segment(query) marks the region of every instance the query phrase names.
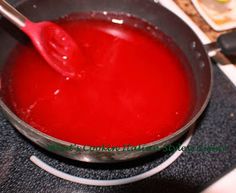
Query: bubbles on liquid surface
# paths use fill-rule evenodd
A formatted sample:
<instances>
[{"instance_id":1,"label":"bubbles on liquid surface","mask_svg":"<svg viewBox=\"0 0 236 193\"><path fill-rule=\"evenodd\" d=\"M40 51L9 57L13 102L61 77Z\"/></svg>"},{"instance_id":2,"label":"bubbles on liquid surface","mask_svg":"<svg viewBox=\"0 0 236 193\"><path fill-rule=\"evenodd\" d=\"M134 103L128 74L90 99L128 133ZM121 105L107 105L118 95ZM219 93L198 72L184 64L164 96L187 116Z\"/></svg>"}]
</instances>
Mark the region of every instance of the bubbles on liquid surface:
<instances>
[{"instance_id":1,"label":"bubbles on liquid surface","mask_svg":"<svg viewBox=\"0 0 236 193\"><path fill-rule=\"evenodd\" d=\"M68 60L68 56L64 55L66 56L62 56L63 60Z\"/></svg>"},{"instance_id":2,"label":"bubbles on liquid surface","mask_svg":"<svg viewBox=\"0 0 236 193\"><path fill-rule=\"evenodd\" d=\"M196 48L197 44L194 40L191 45L191 48L194 49Z\"/></svg>"},{"instance_id":3,"label":"bubbles on liquid surface","mask_svg":"<svg viewBox=\"0 0 236 193\"><path fill-rule=\"evenodd\" d=\"M200 61L200 68L204 68L205 67L205 63L202 61Z\"/></svg>"},{"instance_id":4,"label":"bubbles on liquid surface","mask_svg":"<svg viewBox=\"0 0 236 193\"><path fill-rule=\"evenodd\" d=\"M149 31L152 29L150 28L152 27L148 26L145 28Z\"/></svg>"},{"instance_id":5,"label":"bubbles on liquid surface","mask_svg":"<svg viewBox=\"0 0 236 193\"><path fill-rule=\"evenodd\" d=\"M112 22L116 24L120 24L120 25L124 23L124 20L118 19L112 19Z\"/></svg>"},{"instance_id":6,"label":"bubbles on liquid surface","mask_svg":"<svg viewBox=\"0 0 236 193\"><path fill-rule=\"evenodd\" d=\"M82 71L79 71L81 72L77 74L77 77L80 79L84 79L86 75L86 73L83 69Z\"/></svg>"},{"instance_id":7,"label":"bubbles on liquid surface","mask_svg":"<svg viewBox=\"0 0 236 193\"><path fill-rule=\"evenodd\" d=\"M195 55L197 59L200 59L202 55L200 52L196 52Z\"/></svg>"},{"instance_id":8,"label":"bubbles on liquid surface","mask_svg":"<svg viewBox=\"0 0 236 193\"><path fill-rule=\"evenodd\" d=\"M58 90L54 91L54 95L56 96L60 93L60 89L56 89Z\"/></svg>"}]
</instances>

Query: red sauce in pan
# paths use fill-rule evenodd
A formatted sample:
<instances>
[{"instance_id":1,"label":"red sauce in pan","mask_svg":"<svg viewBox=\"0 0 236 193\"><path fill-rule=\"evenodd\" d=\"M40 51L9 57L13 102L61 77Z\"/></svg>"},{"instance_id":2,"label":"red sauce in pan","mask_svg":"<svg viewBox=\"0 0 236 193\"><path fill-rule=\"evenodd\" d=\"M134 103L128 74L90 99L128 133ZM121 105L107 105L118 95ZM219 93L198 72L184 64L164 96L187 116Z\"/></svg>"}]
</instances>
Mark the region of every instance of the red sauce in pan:
<instances>
[{"instance_id":1,"label":"red sauce in pan","mask_svg":"<svg viewBox=\"0 0 236 193\"><path fill-rule=\"evenodd\" d=\"M137 18L120 14L94 13L92 14L80 14L68 16L57 21L73 38L79 46L81 51L85 57L85 63L81 64L82 71L78 80L72 80L62 76L51 68L30 44L26 45L18 45L12 52L7 61L2 77L2 98L21 119L42 132L59 139L78 144L97 146L122 146L126 144L135 145L147 143L163 138L173 133L183 126L188 118L193 107L194 93L192 74L183 56L171 40L150 24Z\"/></svg>"}]
</instances>

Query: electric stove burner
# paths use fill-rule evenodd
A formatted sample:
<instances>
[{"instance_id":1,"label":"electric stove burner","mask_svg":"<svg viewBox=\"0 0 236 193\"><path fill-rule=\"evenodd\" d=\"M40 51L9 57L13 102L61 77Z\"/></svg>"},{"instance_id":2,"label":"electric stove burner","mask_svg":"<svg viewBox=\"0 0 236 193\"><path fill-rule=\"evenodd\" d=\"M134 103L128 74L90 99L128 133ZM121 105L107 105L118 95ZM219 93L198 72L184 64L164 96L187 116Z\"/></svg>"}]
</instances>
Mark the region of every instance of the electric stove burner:
<instances>
[{"instance_id":1,"label":"electric stove burner","mask_svg":"<svg viewBox=\"0 0 236 193\"><path fill-rule=\"evenodd\" d=\"M169 156L155 156L158 161L156 160L154 161L158 163L156 167L150 168L142 173L138 174L128 177L116 179L111 179L107 180L105 179L101 180L93 179L88 179L86 178L68 174L57 169L51 166L50 166L35 156L31 156L30 159L32 162L42 169L53 175L58 177L69 181L86 185L101 186L110 186L121 185L136 182L144 179L154 175L160 172L172 164L182 153L181 149L184 147L187 147L192 138L194 127L189 131L188 135L183 138L184 139L181 146L178 147L173 153L168 155ZM123 171L121 167L119 173ZM109 174L112 176L115 174ZM114 171L109 171L114 173ZM117 169L115 172L117 173ZM80 173L79 170L78 173ZM167 159L165 158L168 157Z\"/></svg>"}]
</instances>

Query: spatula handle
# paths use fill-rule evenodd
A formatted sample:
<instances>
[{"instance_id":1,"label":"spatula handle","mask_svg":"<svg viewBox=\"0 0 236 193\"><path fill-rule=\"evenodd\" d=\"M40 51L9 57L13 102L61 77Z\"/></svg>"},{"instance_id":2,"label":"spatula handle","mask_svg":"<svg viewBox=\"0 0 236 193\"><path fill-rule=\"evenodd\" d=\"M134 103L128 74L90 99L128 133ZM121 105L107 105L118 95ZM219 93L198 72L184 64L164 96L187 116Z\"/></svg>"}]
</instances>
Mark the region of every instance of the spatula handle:
<instances>
[{"instance_id":1,"label":"spatula handle","mask_svg":"<svg viewBox=\"0 0 236 193\"><path fill-rule=\"evenodd\" d=\"M25 27L25 21L27 20L25 16L24 16L20 13L12 6L4 0L0 0L0 14L7 19L12 23L16 25L17 27L21 28Z\"/></svg>"}]
</instances>

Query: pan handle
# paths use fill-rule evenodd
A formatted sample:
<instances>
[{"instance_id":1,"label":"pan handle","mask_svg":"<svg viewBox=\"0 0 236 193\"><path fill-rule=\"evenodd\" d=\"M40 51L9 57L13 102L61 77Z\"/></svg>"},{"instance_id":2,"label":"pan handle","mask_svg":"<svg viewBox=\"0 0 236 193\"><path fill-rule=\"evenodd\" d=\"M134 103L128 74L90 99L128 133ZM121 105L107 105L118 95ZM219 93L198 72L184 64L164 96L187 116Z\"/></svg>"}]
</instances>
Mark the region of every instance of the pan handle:
<instances>
[{"instance_id":1,"label":"pan handle","mask_svg":"<svg viewBox=\"0 0 236 193\"><path fill-rule=\"evenodd\" d=\"M236 31L232 32L230 32L222 35L218 38L217 42L217 46L221 49L222 52L227 55L236 55Z\"/></svg>"}]
</instances>

